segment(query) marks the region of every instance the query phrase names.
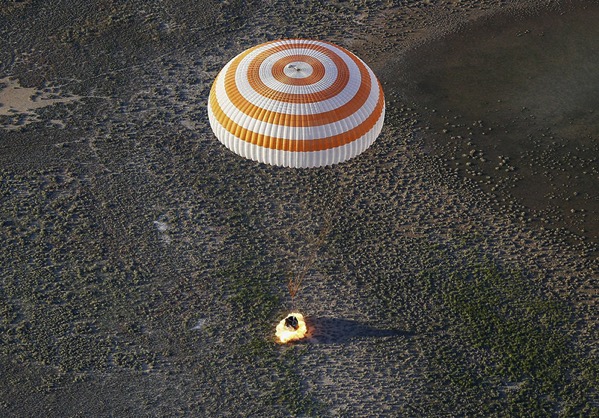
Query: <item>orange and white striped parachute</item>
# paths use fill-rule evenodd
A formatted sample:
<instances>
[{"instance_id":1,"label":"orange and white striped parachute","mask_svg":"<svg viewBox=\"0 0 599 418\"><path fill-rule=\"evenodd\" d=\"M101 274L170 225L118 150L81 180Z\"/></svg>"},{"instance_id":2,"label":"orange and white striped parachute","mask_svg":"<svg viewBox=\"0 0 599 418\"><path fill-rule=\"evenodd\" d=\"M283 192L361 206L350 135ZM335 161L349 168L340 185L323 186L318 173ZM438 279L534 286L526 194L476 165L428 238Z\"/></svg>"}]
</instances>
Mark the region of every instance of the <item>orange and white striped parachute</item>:
<instances>
[{"instance_id":1,"label":"orange and white striped parachute","mask_svg":"<svg viewBox=\"0 0 599 418\"><path fill-rule=\"evenodd\" d=\"M211 89L208 106L209 121L216 136L227 148L244 157L268 164L291 167L318 167L343 162L363 152L374 142L382 129L385 111L384 95L380 83L370 68L355 55L341 47L322 41L294 39L268 42L246 50L231 60L219 73Z\"/></svg>"}]
</instances>

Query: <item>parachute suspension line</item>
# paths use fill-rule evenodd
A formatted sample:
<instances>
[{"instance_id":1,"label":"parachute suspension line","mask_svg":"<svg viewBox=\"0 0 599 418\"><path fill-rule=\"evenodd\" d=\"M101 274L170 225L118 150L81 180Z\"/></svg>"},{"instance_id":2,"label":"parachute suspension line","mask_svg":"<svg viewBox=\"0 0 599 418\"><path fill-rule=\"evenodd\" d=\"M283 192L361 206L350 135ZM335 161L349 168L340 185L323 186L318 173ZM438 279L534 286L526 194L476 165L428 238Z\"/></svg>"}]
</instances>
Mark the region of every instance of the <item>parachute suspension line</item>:
<instances>
[{"instance_id":1,"label":"parachute suspension line","mask_svg":"<svg viewBox=\"0 0 599 418\"><path fill-rule=\"evenodd\" d=\"M307 259L296 274L290 274L287 286L291 297L291 303L292 309L295 309L295 298L302 286L302 284L307 274L313 267L316 261L320 251L324 246L326 239L330 232L331 228L331 223L327 221L321 230L318 236L314 241L313 250Z\"/></svg>"},{"instance_id":2,"label":"parachute suspension line","mask_svg":"<svg viewBox=\"0 0 599 418\"><path fill-rule=\"evenodd\" d=\"M340 181L339 177L345 175L341 174L340 176L336 176L335 185L336 193L334 199L328 200L332 205L321 212L325 214L323 215L323 219L319 234L314 239L307 243L306 247L311 248L311 251L303 264L301 264L296 273L290 273L287 285L291 300L291 309L294 310L296 309L295 303L296 297L302 287L303 282L308 273L314 266L322 250L328 242L328 238L333 228L333 220L339 217L341 201L343 196L342 191L339 186ZM297 257L299 258L300 255L298 250Z\"/></svg>"}]
</instances>

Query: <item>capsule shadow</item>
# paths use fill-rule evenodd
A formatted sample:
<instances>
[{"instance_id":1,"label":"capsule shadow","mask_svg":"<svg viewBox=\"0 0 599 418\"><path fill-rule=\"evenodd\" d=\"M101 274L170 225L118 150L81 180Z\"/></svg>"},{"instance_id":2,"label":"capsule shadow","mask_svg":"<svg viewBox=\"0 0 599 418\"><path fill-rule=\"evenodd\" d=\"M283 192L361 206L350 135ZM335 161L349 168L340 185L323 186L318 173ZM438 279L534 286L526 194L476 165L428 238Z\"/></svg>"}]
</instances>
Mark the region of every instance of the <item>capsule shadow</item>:
<instances>
[{"instance_id":1,"label":"capsule shadow","mask_svg":"<svg viewBox=\"0 0 599 418\"><path fill-rule=\"evenodd\" d=\"M307 317L306 324L308 329L307 338L307 342L314 343L346 343L351 340L365 338L400 337L411 337L415 333L400 329L380 329L352 320L329 317Z\"/></svg>"}]
</instances>

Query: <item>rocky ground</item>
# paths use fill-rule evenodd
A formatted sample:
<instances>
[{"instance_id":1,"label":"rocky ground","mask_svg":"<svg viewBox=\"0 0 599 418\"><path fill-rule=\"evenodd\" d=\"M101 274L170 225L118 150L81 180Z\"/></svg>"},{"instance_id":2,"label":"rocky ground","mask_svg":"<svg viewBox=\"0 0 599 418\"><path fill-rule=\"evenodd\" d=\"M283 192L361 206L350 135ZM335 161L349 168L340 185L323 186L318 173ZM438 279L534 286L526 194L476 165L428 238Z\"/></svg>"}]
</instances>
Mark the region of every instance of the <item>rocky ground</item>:
<instances>
[{"instance_id":1,"label":"rocky ground","mask_svg":"<svg viewBox=\"0 0 599 418\"><path fill-rule=\"evenodd\" d=\"M541 229L520 219L517 200L500 210L475 181L459 174L428 149L420 112L393 87L395 63L404 53L480 17L501 13L516 17L542 9L574 7L572 2L510 1L371 1L307 2L295 7L283 1L223 2L173 0L161 2L13 2L0 7L0 78L6 99L8 89L30 89L40 99L55 100L45 106L0 108L0 380L0 416L598 416L597 373L597 245L555 228ZM318 38L344 45L370 64L386 87L387 119L381 137L361 156L339 166L310 170L291 170L245 161L224 148L213 136L207 121L206 102L211 83L222 66L239 52L260 42L286 37ZM312 336L303 342L282 346L274 342L274 326L294 306L306 315ZM287 279L306 271L304 286L292 305L287 290Z\"/></svg>"}]
</instances>

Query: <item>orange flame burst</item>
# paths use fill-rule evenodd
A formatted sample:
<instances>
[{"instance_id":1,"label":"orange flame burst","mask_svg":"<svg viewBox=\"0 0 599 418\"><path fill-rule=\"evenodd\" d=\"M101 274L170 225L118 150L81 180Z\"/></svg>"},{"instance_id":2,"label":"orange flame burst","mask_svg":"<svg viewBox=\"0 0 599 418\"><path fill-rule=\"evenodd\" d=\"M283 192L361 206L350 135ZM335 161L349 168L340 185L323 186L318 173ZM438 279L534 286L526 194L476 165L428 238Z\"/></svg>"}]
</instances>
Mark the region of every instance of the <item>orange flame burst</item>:
<instances>
[{"instance_id":1,"label":"orange flame burst","mask_svg":"<svg viewBox=\"0 0 599 418\"><path fill-rule=\"evenodd\" d=\"M281 343L286 343L290 341L297 340L304 338L307 332L307 328L302 314L295 312L291 313L276 326L276 335ZM298 328L294 329L285 325L286 319L291 316L294 316L298 322Z\"/></svg>"}]
</instances>

